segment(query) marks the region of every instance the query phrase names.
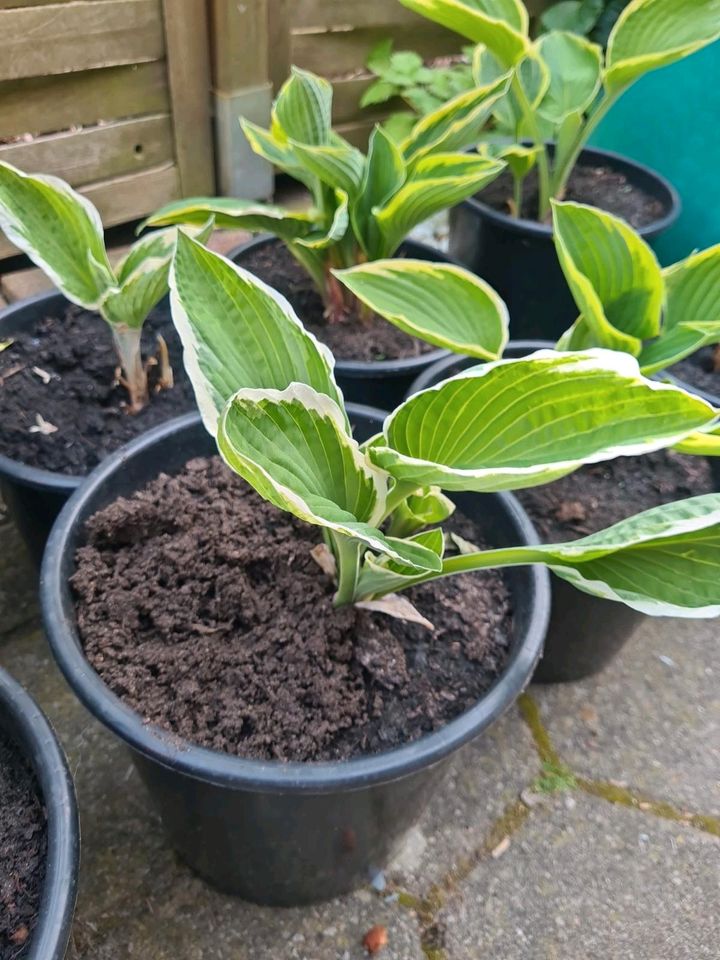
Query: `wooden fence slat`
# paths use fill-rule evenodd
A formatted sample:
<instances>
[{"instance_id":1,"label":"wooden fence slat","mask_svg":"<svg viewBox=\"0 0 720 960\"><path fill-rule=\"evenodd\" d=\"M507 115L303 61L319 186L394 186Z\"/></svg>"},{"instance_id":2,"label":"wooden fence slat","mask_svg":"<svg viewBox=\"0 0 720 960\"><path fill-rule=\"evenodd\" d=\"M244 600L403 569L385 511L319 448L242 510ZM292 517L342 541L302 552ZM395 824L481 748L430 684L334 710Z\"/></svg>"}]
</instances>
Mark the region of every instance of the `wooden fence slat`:
<instances>
[{"instance_id":1,"label":"wooden fence slat","mask_svg":"<svg viewBox=\"0 0 720 960\"><path fill-rule=\"evenodd\" d=\"M160 61L48 77L29 78L0 84L0 138L9 138L28 133L36 135L78 126L94 124L99 121L133 117L145 114L167 113L170 109L166 64Z\"/></svg>"},{"instance_id":2,"label":"wooden fence slat","mask_svg":"<svg viewBox=\"0 0 720 960\"><path fill-rule=\"evenodd\" d=\"M214 193L214 170L210 113L211 84L209 46L205 0L163 0L168 72L172 104L172 123L176 160L180 174L182 195Z\"/></svg>"},{"instance_id":3,"label":"wooden fence slat","mask_svg":"<svg viewBox=\"0 0 720 960\"><path fill-rule=\"evenodd\" d=\"M272 82L275 93L277 93L290 72L291 60L291 47L292 39L291 35L290 12L293 4L297 0L267 0L267 42L271 55L269 59L269 77Z\"/></svg>"},{"instance_id":4,"label":"wooden fence slat","mask_svg":"<svg viewBox=\"0 0 720 960\"><path fill-rule=\"evenodd\" d=\"M106 227L142 218L154 211L164 204L181 196L178 167L174 163L164 165L128 175L98 182L81 189L80 192L89 198L99 210ZM17 254L17 250L0 232L0 259Z\"/></svg>"},{"instance_id":5,"label":"wooden fence slat","mask_svg":"<svg viewBox=\"0 0 720 960\"><path fill-rule=\"evenodd\" d=\"M174 152L171 118L168 114L116 122L72 132L65 132L39 138L30 142L19 142L0 146L0 158L28 172L51 172L76 186L125 174L173 160Z\"/></svg>"},{"instance_id":6,"label":"wooden fence slat","mask_svg":"<svg viewBox=\"0 0 720 960\"><path fill-rule=\"evenodd\" d=\"M355 28L382 26L389 28L401 25L415 26L423 19L402 6L398 0L363 0L357 3L349 3L345 0L295 0L292 6L291 23L293 29L302 28L317 28L326 29L334 27L351 26Z\"/></svg>"},{"instance_id":7,"label":"wooden fence slat","mask_svg":"<svg viewBox=\"0 0 720 960\"><path fill-rule=\"evenodd\" d=\"M384 103L363 108L359 105L361 97L365 91L376 78L362 75L356 78L333 80L333 124L342 124L362 119L368 122L373 122L384 118L391 112L410 109L399 97Z\"/></svg>"},{"instance_id":8,"label":"wooden fence slat","mask_svg":"<svg viewBox=\"0 0 720 960\"><path fill-rule=\"evenodd\" d=\"M364 67L369 52L379 41L392 34L385 28L372 28L324 33L294 34L292 38L291 57L292 63L322 75L332 77L347 74ZM404 29L396 42L399 47L415 50L426 58L458 53L463 43L460 38L431 24L421 24L412 30Z\"/></svg>"},{"instance_id":9,"label":"wooden fence slat","mask_svg":"<svg viewBox=\"0 0 720 960\"><path fill-rule=\"evenodd\" d=\"M267 81L269 64L277 53L268 38L268 15L267 0L246 0L242 3L233 3L226 0L210 0L209 8L213 53L213 86L215 91L230 94L243 88L256 86Z\"/></svg>"},{"instance_id":10,"label":"wooden fence slat","mask_svg":"<svg viewBox=\"0 0 720 960\"><path fill-rule=\"evenodd\" d=\"M0 35L2 47L0 62L0 80L59 74L115 65L161 59L165 50L160 0L74 0L49 6L0 10Z\"/></svg>"}]
</instances>

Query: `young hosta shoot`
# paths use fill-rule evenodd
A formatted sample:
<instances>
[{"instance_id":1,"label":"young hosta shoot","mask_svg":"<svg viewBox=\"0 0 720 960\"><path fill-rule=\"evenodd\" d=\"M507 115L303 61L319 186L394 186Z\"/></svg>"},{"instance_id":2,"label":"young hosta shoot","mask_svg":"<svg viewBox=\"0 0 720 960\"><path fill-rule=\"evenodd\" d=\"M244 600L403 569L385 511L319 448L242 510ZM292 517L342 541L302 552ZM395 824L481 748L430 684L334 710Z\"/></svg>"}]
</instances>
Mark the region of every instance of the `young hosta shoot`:
<instances>
[{"instance_id":1,"label":"young hosta shoot","mask_svg":"<svg viewBox=\"0 0 720 960\"><path fill-rule=\"evenodd\" d=\"M581 152L595 128L619 98L633 83L646 73L685 58L720 37L720 0L632 0L618 16L608 38L606 51L571 31L554 29L533 40L529 37L529 16L521 0L399 0L406 7L458 33L477 44L474 59L475 82L483 86L500 74L513 73L509 93L493 109L497 135L520 143L529 139L538 149L539 206L538 221L548 216L551 197L562 198L570 175ZM554 140L554 153L547 150L546 141Z\"/></svg>"},{"instance_id":2,"label":"young hosta shoot","mask_svg":"<svg viewBox=\"0 0 720 960\"><path fill-rule=\"evenodd\" d=\"M214 215L216 227L269 231L279 237L310 275L322 294L330 320L342 320L353 300L333 276L332 269L392 256L413 228L428 217L469 197L497 176L505 166L501 161L460 152L476 141L494 105L503 97L509 82L509 72L455 98L420 120L400 145L378 126L371 135L366 155L331 129L332 87L328 81L295 67L273 105L271 129L265 130L244 118L241 125L254 151L308 187L313 206L301 211L229 198L193 198L167 205L147 221L154 226L182 223L201 224Z\"/></svg>"},{"instance_id":3,"label":"young hosta shoot","mask_svg":"<svg viewBox=\"0 0 720 960\"><path fill-rule=\"evenodd\" d=\"M0 161L0 227L11 241L43 270L68 300L89 310L98 312L109 324L129 399L128 412L137 413L148 401L147 372L141 356L140 343L143 324L149 313L168 291L168 273L175 242L175 229L157 231L137 241L123 259L113 268L107 255L101 218L93 204L63 181L53 176L25 174L7 163ZM161 386L172 387L172 372L167 361L166 346L160 341ZM199 234L205 238L212 228L209 223Z\"/></svg>"},{"instance_id":4,"label":"young hosta shoot","mask_svg":"<svg viewBox=\"0 0 720 960\"><path fill-rule=\"evenodd\" d=\"M329 552L322 557L322 569L336 571L336 604L357 603L401 617L418 616L397 592L415 583L470 570L541 562L583 590L653 614L708 618L720 612L720 495L706 495L646 512L591 537L571 543L481 551L463 542L457 556L440 526L453 506L441 491L490 491L518 489L546 483L589 463L663 448L715 423L715 409L672 385L645 380L630 355L599 349L570 353L541 351L521 360L488 362L412 397L387 417L381 433L361 446L353 437L334 376L332 356L302 326L285 299L244 270L180 234L170 277L172 309L204 421L227 464L277 507L322 528Z\"/></svg>"}]
</instances>

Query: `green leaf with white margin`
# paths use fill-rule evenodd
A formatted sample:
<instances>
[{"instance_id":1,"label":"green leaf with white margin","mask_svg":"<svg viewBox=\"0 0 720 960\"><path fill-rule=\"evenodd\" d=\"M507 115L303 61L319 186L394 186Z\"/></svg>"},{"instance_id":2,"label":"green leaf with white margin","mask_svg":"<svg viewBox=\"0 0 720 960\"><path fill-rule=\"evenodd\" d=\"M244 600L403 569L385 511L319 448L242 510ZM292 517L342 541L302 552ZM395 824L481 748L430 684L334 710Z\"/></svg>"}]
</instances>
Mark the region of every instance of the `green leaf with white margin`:
<instances>
[{"instance_id":1,"label":"green leaf with white margin","mask_svg":"<svg viewBox=\"0 0 720 960\"><path fill-rule=\"evenodd\" d=\"M437 487L429 487L411 495L401 502L391 514L388 532L390 536L405 537L415 534L426 527L441 523L455 512L455 504Z\"/></svg>"},{"instance_id":2,"label":"green leaf with white margin","mask_svg":"<svg viewBox=\"0 0 720 960\"><path fill-rule=\"evenodd\" d=\"M219 414L230 397L241 387L285 389L292 382L304 382L342 405L342 396L333 377L334 360L329 350L305 330L286 299L245 270L187 237L180 232L170 275L172 317L183 344L185 368L192 383L205 426L211 434L215 433Z\"/></svg>"},{"instance_id":3,"label":"green leaf with white margin","mask_svg":"<svg viewBox=\"0 0 720 960\"><path fill-rule=\"evenodd\" d=\"M389 135L380 127L376 126L370 136L364 176L359 194L350 212L353 230L367 256L373 260L381 255L379 251L383 242L372 213L373 208L382 206L405 182L407 175L407 167L399 147Z\"/></svg>"},{"instance_id":4,"label":"green leaf with white margin","mask_svg":"<svg viewBox=\"0 0 720 960\"><path fill-rule=\"evenodd\" d=\"M537 41L538 52L549 71L549 86L538 108L540 114L558 125L570 114L586 111L594 100L600 87L602 51L600 47L572 33L559 31L546 34Z\"/></svg>"},{"instance_id":5,"label":"green leaf with white margin","mask_svg":"<svg viewBox=\"0 0 720 960\"><path fill-rule=\"evenodd\" d=\"M591 206L575 203L553 201L554 240L560 263L581 314L597 345L623 350L637 356L643 339L656 336L660 330L664 291L661 269L653 252L637 233L621 219Z\"/></svg>"},{"instance_id":6,"label":"green leaf with white margin","mask_svg":"<svg viewBox=\"0 0 720 960\"><path fill-rule=\"evenodd\" d=\"M88 309L96 309L107 289L115 284L115 277L105 251L103 227L100 215L92 203L59 178L51 176L27 174L0 160L0 228L11 242L41 268L69 300ZM90 256L95 266L90 266Z\"/></svg>"},{"instance_id":7,"label":"green leaf with white margin","mask_svg":"<svg viewBox=\"0 0 720 960\"><path fill-rule=\"evenodd\" d=\"M672 447L673 450L680 453L699 456L709 456L711 457L720 456L720 426L704 432L699 432L692 434Z\"/></svg>"},{"instance_id":8,"label":"green leaf with white margin","mask_svg":"<svg viewBox=\"0 0 720 960\"><path fill-rule=\"evenodd\" d=\"M379 594L384 595L405 589L417 582L427 579L427 575L408 565L400 563L386 555L379 556L367 551L360 568L356 592L358 597L370 599ZM440 561L443 557L445 542L442 530L435 529L420 533L408 539L434 552ZM393 542L393 538L388 538Z\"/></svg>"},{"instance_id":9,"label":"green leaf with white margin","mask_svg":"<svg viewBox=\"0 0 720 960\"><path fill-rule=\"evenodd\" d=\"M351 292L374 311L408 334L418 337L436 346L486 360L493 360L500 356L507 342L509 319L506 305L489 284L463 268L448 264L406 259L387 259L333 272Z\"/></svg>"},{"instance_id":10,"label":"green leaf with white margin","mask_svg":"<svg viewBox=\"0 0 720 960\"><path fill-rule=\"evenodd\" d=\"M309 190L313 191L316 185L316 178L301 163L289 143L285 134L277 136L270 130L265 129L245 118L240 118L241 128L253 152L265 159L274 166L298 180L307 186Z\"/></svg>"},{"instance_id":11,"label":"green leaf with white margin","mask_svg":"<svg viewBox=\"0 0 720 960\"><path fill-rule=\"evenodd\" d=\"M519 144L514 144L507 146L498 146L496 150L491 150L492 155L505 162L514 178L522 180L529 174L536 164L541 148L523 146Z\"/></svg>"},{"instance_id":12,"label":"green leaf with white margin","mask_svg":"<svg viewBox=\"0 0 720 960\"><path fill-rule=\"evenodd\" d=\"M546 349L517 360L502 360L475 367L409 398L386 419L382 436L367 447L370 458L399 481L438 486L445 490L492 491L530 487L562 477L584 464L660 450L713 423L717 414L709 404L671 385L643 379L635 359L620 352L596 349L581 353L561 353Z\"/></svg>"},{"instance_id":13,"label":"green leaf with white margin","mask_svg":"<svg viewBox=\"0 0 720 960\"><path fill-rule=\"evenodd\" d=\"M609 36L606 57L605 88L612 93L617 93L651 70L666 66L694 53L720 37L720 0L633 0L621 13Z\"/></svg>"},{"instance_id":14,"label":"green leaf with white margin","mask_svg":"<svg viewBox=\"0 0 720 960\"><path fill-rule=\"evenodd\" d=\"M439 211L451 207L477 192L497 177L504 168L504 163L478 156L458 154L434 154L420 159L415 167L412 180L403 185L382 207L373 209L373 214L380 238L378 258L391 256L413 228Z\"/></svg>"},{"instance_id":15,"label":"green leaf with white margin","mask_svg":"<svg viewBox=\"0 0 720 960\"><path fill-rule=\"evenodd\" d=\"M292 67L291 75L282 86L274 104L273 113L275 124L289 140L302 144L318 146L327 144L330 138L331 129L332 85L325 79L297 67Z\"/></svg>"},{"instance_id":16,"label":"green leaf with white margin","mask_svg":"<svg viewBox=\"0 0 720 960\"><path fill-rule=\"evenodd\" d=\"M659 506L584 538L566 543L483 551L448 558L443 565L443 576L482 569L537 563L546 563L554 573L585 593L619 602L648 615L708 618L720 615L720 494L714 493Z\"/></svg>"},{"instance_id":17,"label":"green leaf with white margin","mask_svg":"<svg viewBox=\"0 0 720 960\"><path fill-rule=\"evenodd\" d=\"M337 403L303 383L294 383L283 390L241 389L230 398L221 415L217 433L218 449L228 466L251 484L265 500L307 522L364 542L370 548L419 570L439 570L441 565L436 552L412 541L390 540L377 528L385 513L388 476L372 464L349 431L344 413Z\"/></svg>"},{"instance_id":18,"label":"green leaf with white margin","mask_svg":"<svg viewBox=\"0 0 720 960\"><path fill-rule=\"evenodd\" d=\"M332 219L327 230L316 231L304 237L299 238L293 241L293 245L305 247L312 250L324 250L339 242L346 234L350 223L349 216L349 198L347 193L338 188L335 192L336 205L332 215Z\"/></svg>"},{"instance_id":19,"label":"green leaf with white margin","mask_svg":"<svg viewBox=\"0 0 720 960\"><path fill-rule=\"evenodd\" d=\"M632 608L648 615L694 618L710 618L720 615L720 494L708 494L654 508L578 541L556 546L541 548L552 571L585 593L624 603Z\"/></svg>"},{"instance_id":20,"label":"green leaf with white margin","mask_svg":"<svg viewBox=\"0 0 720 960\"><path fill-rule=\"evenodd\" d=\"M524 56L530 44L528 37L529 17L524 4L518 0L400 0L404 6L424 17L476 43L484 43L505 66L513 66Z\"/></svg>"},{"instance_id":21,"label":"green leaf with white margin","mask_svg":"<svg viewBox=\"0 0 720 960\"><path fill-rule=\"evenodd\" d=\"M317 213L313 210L294 210L253 201L222 197L193 197L172 202L164 206L145 221L142 226L192 225L202 226L213 216L217 229L246 229L252 232L269 232L287 242L305 236L317 227Z\"/></svg>"},{"instance_id":22,"label":"green leaf with white margin","mask_svg":"<svg viewBox=\"0 0 720 960\"><path fill-rule=\"evenodd\" d=\"M304 166L311 171L323 183L334 188L339 188L353 198L358 194L364 176L365 158L361 152L348 143L329 146L310 146L291 141L294 153Z\"/></svg>"},{"instance_id":23,"label":"green leaf with white margin","mask_svg":"<svg viewBox=\"0 0 720 960\"><path fill-rule=\"evenodd\" d=\"M460 94L446 102L438 109L421 118L415 125L408 137L401 146L406 162L412 163L421 157L440 152L447 153L464 149L476 143L497 102L506 95L509 86L511 74L507 72L485 84Z\"/></svg>"}]
</instances>

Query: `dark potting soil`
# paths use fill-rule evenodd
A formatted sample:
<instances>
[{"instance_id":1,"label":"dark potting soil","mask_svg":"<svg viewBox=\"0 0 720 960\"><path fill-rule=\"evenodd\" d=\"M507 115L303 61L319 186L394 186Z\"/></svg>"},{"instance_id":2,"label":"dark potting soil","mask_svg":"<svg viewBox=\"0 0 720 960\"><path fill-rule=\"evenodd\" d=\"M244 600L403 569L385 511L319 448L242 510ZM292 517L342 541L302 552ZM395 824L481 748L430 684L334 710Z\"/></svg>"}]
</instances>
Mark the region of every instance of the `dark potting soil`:
<instances>
[{"instance_id":1,"label":"dark potting soil","mask_svg":"<svg viewBox=\"0 0 720 960\"><path fill-rule=\"evenodd\" d=\"M117 361L108 325L100 316L70 305L62 316L48 316L40 321L28 332L12 335L12 343L0 353L0 452L18 462L60 473L85 475L108 454L139 434L195 407L194 395L182 363L182 348L167 310L156 309L143 327L143 357L153 356L157 351L156 335L161 334L167 343L175 381L173 389L154 392L158 367L149 368L151 400L139 414L126 414L127 391L115 381ZM44 432L37 427L49 423L48 432Z\"/></svg>"},{"instance_id":2,"label":"dark potting soil","mask_svg":"<svg viewBox=\"0 0 720 960\"><path fill-rule=\"evenodd\" d=\"M508 656L512 627L509 591L498 571L457 576L413 588L406 594L436 630L351 607L332 607L333 583L309 555L320 539L319 531L268 504L216 458L191 460L179 476L161 476L131 498L118 500L88 520L88 543L78 550L72 579L80 633L88 659L107 685L146 720L190 742L247 758L293 760L336 760L387 749L437 729L472 706L500 673ZM468 540L482 542L473 523L462 517L455 528Z\"/></svg>"},{"instance_id":3,"label":"dark potting soil","mask_svg":"<svg viewBox=\"0 0 720 960\"><path fill-rule=\"evenodd\" d=\"M712 345L703 348L672 367L670 373L691 386L716 396L720 396L720 346Z\"/></svg>"},{"instance_id":4,"label":"dark potting soil","mask_svg":"<svg viewBox=\"0 0 720 960\"><path fill-rule=\"evenodd\" d=\"M431 345L407 334L374 313L368 321L351 314L343 322L328 323L324 317L324 304L310 277L282 243L276 243L248 252L238 263L277 290L289 300L305 327L330 348L337 359L372 361L415 357L436 349Z\"/></svg>"},{"instance_id":5,"label":"dark potting soil","mask_svg":"<svg viewBox=\"0 0 720 960\"><path fill-rule=\"evenodd\" d=\"M46 817L38 786L33 773L12 742L0 732L0 960L17 960L25 955L38 914L45 872L46 852Z\"/></svg>"},{"instance_id":6,"label":"dark potting soil","mask_svg":"<svg viewBox=\"0 0 720 960\"><path fill-rule=\"evenodd\" d=\"M662 217L667 212L660 200L648 193L640 186L630 183L627 177L622 173L607 167L592 165L577 165L571 174L564 199L591 205L623 218L635 228L641 228ZM505 214L510 212L508 201L513 195L513 183L511 175L506 171L478 194L477 198L494 209ZM525 180L521 216L525 219L536 220L539 200L537 171L533 170ZM551 215L547 215L546 222L551 223Z\"/></svg>"},{"instance_id":7,"label":"dark potting soil","mask_svg":"<svg viewBox=\"0 0 720 960\"><path fill-rule=\"evenodd\" d=\"M691 457L664 450L638 457L621 457L614 460L588 466L566 477L545 486L520 491L516 494L533 520L542 539L548 542L559 542L589 535L642 511L680 499L712 492L714 487L709 464L704 457Z\"/></svg>"}]
</instances>

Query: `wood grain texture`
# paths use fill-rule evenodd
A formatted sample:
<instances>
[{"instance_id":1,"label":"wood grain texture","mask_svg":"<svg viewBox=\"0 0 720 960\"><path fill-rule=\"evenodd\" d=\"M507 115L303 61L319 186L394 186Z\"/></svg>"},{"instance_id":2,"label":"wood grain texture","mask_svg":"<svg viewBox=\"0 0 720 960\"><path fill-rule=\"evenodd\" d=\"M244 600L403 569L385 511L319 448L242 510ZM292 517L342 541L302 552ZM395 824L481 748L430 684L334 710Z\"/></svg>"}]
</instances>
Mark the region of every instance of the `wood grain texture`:
<instances>
[{"instance_id":1,"label":"wood grain texture","mask_svg":"<svg viewBox=\"0 0 720 960\"><path fill-rule=\"evenodd\" d=\"M267 15L268 47L271 52L268 65L269 73L269 78L272 82L274 90L277 93L290 72L292 39L291 32L291 12L297 0L267 0Z\"/></svg>"},{"instance_id":2,"label":"wood grain texture","mask_svg":"<svg viewBox=\"0 0 720 960\"><path fill-rule=\"evenodd\" d=\"M165 50L160 0L70 0L44 7L0 9L0 80L17 79L75 72L101 67L162 59Z\"/></svg>"},{"instance_id":3,"label":"wood grain texture","mask_svg":"<svg viewBox=\"0 0 720 960\"><path fill-rule=\"evenodd\" d=\"M85 128L75 132L70 131L41 137L28 143L20 142L0 146L0 158L27 172L52 173L76 187L125 174L173 160L175 155L171 120L168 113Z\"/></svg>"},{"instance_id":4,"label":"wood grain texture","mask_svg":"<svg viewBox=\"0 0 720 960\"><path fill-rule=\"evenodd\" d=\"M182 195L213 194L215 185L210 110L211 86L209 40L205 0L163 0L168 73L172 113L172 125L176 162L179 170Z\"/></svg>"},{"instance_id":5,"label":"wood grain texture","mask_svg":"<svg viewBox=\"0 0 720 960\"><path fill-rule=\"evenodd\" d=\"M167 113L170 109L166 64L161 61L46 77L28 78L0 84L0 138L9 138L28 133L36 135L104 121L132 117L146 114Z\"/></svg>"},{"instance_id":6,"label":"wood grain texture","mask_svg":"<svg viewBox=\"0 0 720 960\"><path fill-rule=\"evenodd\" d=\"M212 40L212 64L213 86L215 90L224 94L234 93L246 87L256 86L268 80L268 62L277 54L268 38L268 0L244 0L240 3L223 0L209 0L210 33ZM177 0L169 0L173 5Z\"/></svg>"}]
</instances>

